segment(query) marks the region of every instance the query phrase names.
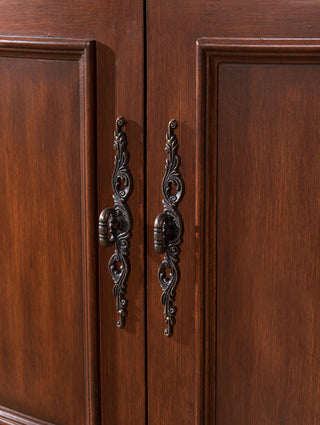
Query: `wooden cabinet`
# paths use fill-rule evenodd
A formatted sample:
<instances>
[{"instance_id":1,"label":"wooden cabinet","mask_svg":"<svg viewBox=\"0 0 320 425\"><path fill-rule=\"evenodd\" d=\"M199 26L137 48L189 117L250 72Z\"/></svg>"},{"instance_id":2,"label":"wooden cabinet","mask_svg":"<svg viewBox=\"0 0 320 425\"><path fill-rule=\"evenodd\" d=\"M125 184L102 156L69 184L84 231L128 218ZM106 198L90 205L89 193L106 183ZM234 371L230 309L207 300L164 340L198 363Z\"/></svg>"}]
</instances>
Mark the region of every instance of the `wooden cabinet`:
<instances>
[{"instance_id":1,"label":"wooden cabinet","mask_svg":"<svg viewBox=\"0 0 320 425\"><path fill-rule=\"evenodd\" d=\"M180 0L80 1L17 0L0 2L0 168L0 208L0 425L122 425L126 424L243 425L312 425L320 423L319 383L320 273L319 217L320 157L320 128L318 114L320 64L320 6L317 1ZM129 250L130 272L127 282L128 315L123 329L116 328L117 316L108 262L115 248L102 248L98 241L98 220L100 211L113 205L111 178L114 168L113 136L117 116L124 116L133 188L128 199L133 224ZM176 134L184 192L178 207L184 229L179 255L173 333L166 338L158 270L164 256L153 251L154 218L163 211L162 181L169 152L164 152L169 120L177 120ZM173 183L168 190L173 196L176 190Z\"/></svg>"}]
</instances>

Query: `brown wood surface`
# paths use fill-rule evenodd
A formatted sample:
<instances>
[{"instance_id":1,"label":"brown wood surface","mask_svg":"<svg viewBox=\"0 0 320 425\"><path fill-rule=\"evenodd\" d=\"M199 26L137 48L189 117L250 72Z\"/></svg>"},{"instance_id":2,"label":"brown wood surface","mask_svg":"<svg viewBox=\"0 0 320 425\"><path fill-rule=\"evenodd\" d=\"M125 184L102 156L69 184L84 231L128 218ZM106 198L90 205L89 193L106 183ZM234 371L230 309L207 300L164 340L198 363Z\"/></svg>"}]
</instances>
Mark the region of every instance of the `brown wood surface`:
<instances>
[{"instance_id":1,"label":"brown wood surface","mask_svg":"<svg viewBox=\"0 0 320 425\"><path fill-rule=\"evenodd\" d=\"M212 139L206 143L206 128L213 126L214 113L205 106L215 101L199 89L206 75L206 64L197 70L197 40L203 37L262 38L288 37L292 44L297 44L296 38L320 37L319 13L320 5L316 0L295 2L228 0L210 2L206 0L147 1L147 68L148 72L147 91L147 164L147 191L148 254L147 267L148 296L148 402L149 424L156 425L169 423L230 425L248 419L247 423L290 423L292 413L287 411L280 413L280 404L284 410L290 396L280 393L285 388L299 392L291 399L295 410L309 398L307 394L301 395L299 384L308 392L319 394L316 377L310 378L316 370L316 358L311 360L312 340L317 334L315 302L305 297L297 307L298 293L291 298L293 312L296 305L298 317L310 306L308 317L303 319L295 336L289 335L298 319L289 320L289 299L283 312L278 314L279 323L272 329L261 311L261 318L256 306L254 319L259 321L250 328L252 332L263 324L266 328L265 334L287 330L282 353L286 353L294 346L293 338L301 339L303 324L309 323L308 343L293 351L296 357L285 365L280 378L287 374L287 386L277 388L278 402L265 416L257 419L262 406L256 405L256 412L247 404L244 419L232 418L215 420L215 309L216 305L214 279L216 271L215 233L216 183L216 157L211 156L205 169L206 160ZM171 340L163 336L164 324L160 299L161 291L157 277L157 270L162 258L153 252L152 229L154 218L162 210L161 181L164 171L165 158L164 147L167 122L174 117L180 122L177 132L180 144L181 168L187 187L180 209L184 220L185 229L180 258L181 276L176 295L177 320ZM299 238L303 239L303 228L299 227L292 251L292 273L311 273L315 266L301 259L298 252ZM317 423L318 404L309 405L315 399L313 394L308 402L309 413L303 418L298 416L295 423ZM300 187L312 185L312 194L316 191L315 173L308 178L302 170L307 164L297 162L302 181ZM307 134L312 134L315 149L318 124L316 116L316 94L313 98L314 109ZM285 197L283 206L278 205L273 217L279 216L281 226L285 226L285 213L289 206L289 200ZM294 187L293 172L298 157L290 156L283 165L289 168L290 182ZM310 367L305 378L296 369L307 355ZM296 156L303 151L308 158L306 140L301 134L303 125L300 121L300 136L303 140ZM289 254L283 245L277 249L282 265ZM246 96L239 108L244 117L250 105ZM278 298L285 299L290 284L287 280ZM291 146L289 141L283 140L282 149L295 149L297 143ZM310 293L317 297L316 278L313 273L313 288ZM281 186L273 196L285 196L285 187ZM260 132L266 131L267 123L260 117ZM278 152L266 152L272 164ZM258 392L250 396L250 403L260 400ZM267 354L276 356L276 347L270 347ZM242 394L237 394L238 399L244 396L245 383L241 383ZM304 284L296 282L295 291L299 292ZM280 102L276 103L268 108L277 111ZM276 296L275 283L270 283L274 296ZM278 128L291 124L282 120ZM311 201L307 192L301 200ZM225 389L230 397L231 382ZM270 240L269 250L277 243ZM320 252L315 250L313 254L313 261ZM237 404L243 408L246 398ZM227 328L223 334L227 345ZM317 216L315 202L312 213ZM267 207L260 202L259 206L262 210ZM266 79L267 88L273 89ZM272 302L265 296L266 304ZM305 356L302 350L308 346ZM231 402L228 407L232 416ZM270 377L263 385L270 383ZM275 86L272 92L276 97ZM301 109L307 106L301 103Z\"/></svg>"},{"instance_id":2,"label":"brown wood surface","mask_svg":"<svg viewBox=\"0 0 320 425\"><path fill-rule=\"evenodd\" d=\"M86 234L93 238L99 211L113 205L111 181L114 160L113 137L115 119L122 114L127 120L128 149L131 155L130 166L134 181L134 189L129 201L134 220L130 251L131 271L127 297L129 301L126 329L120 330L115 326L117 318L112 290L113 284L107 268L112 249L99 248L99 293L100 321L89 325L100 333L98 354L93 343L91 358L85 357L81 342L87 331L79 325L85 313L81 290L81 277L86 272L80 262L81 254L79 242L81 235L79 205L81 193L79 167L80 128L85 122L79 122L79 103L74 98L79 90L75 74L70 74L72 64L65 64L66 72L50 60L38 68L26 59L1 59L1 81L3 114L10 118L1 133L1 162L6 178L2 178L1 254L6 271L1 300L2 329L0 338L2 347L0 369L2 390L0 404L6 408L19 410L14 423L24 423L21 414L35 415L35 420L52 420L62 424L99 423L99 408L103 424L145 423L145 375L143 197L143 5L142 1L56 1L32 0L28 2L16 0L0 2L0 34L15 39L20 36L96 40L96 78L90 78L96 86L96 104L90 104L90 111L96 114L96 131L91 128L91 136L96 138L96 148L86 153L96 157L96 180L98 203L91 211L95 216ZM101 358L101 379L95 378L88 383L94 393L90 395L83 386L84 363L96 363ZM88 258L88 273L94 273L96 257ZM0 422L8 423L6 409L2 411ZM89 243L91 250L98 249L98 239ZM98 289L91 278L91 296ZM91 180L89 198L95 191L95 185ZM40 228L48 219L48 228ZM49 232L53 239L48 239L45 232ZM39 88L38 92L31 89L34 85ZM76 204L77 214L71 214ZM13 76L20 79L18 85Z\"/></svg>"},{"instance_id":3,"label":"brown wood surface","mask_svg":"<svg viewBox=\"0 0 320 425\"><path fill-rule=\"evenodd\" d=\"M1 167L3 174L1 181L2 206L1 223L1 300L0 379L0 398L3 405L38 418L57 423L84 423L85 413L84 391L86 378L84 356L84 348L88 341L84 341L84 317L86 297L82 289L87 279L82 270L82 264L87 262L82 237L82 226L88 227L92 212L84 211L81 200L87 189L81 178L83 173L93 174L94 168L82 170L82 155L79 149L85 149L80 121L86 118L79 113L84 107L80 94L79 85L88 83L81 81L79 61L63 60L40 61L36 58L26 60L17 53L15 58L1 57L0 62L3 78L1 82ZM95 279L88 281L87 285L95 285ZM81 217L84 212L85 223Z\"/></svg>"},{"instance_id":4,"label":"brown wood surface","mask_svg":"<svg viewBox=\"0 0 320 425\"><path fill-rule=\"evenodd\" d=\"M28 424L42 420L66 423L99 423L99 404L103 422L117 425L145 423L145 305L144 305L144 265L147 265L147 315L148 424L317 423L319 418L317 352L320 351L315 338L319 329L317 280L317 98L320 96L313 82L318 79L318 52L312 59L281 60L259 73L250 60L238 66L232 57L221 80L224 89L220 98L225 111L218 133L228 141L216 157L218 80L214 62L208 75L205 60L197 70L197 41L200 37L290 37L290 44L304 44L296 38L320 37L320 5L315 1L207 0L146 1L147 68L147 144L145 153L143 144L143 1L22 1L0 2L0 34L17 38L18 36L96 40L97 213L112 204L113 141L114 119L121 114L129 120L126 129L134 189L129 201L134 221L131 241L131 276L128 283L129 300L127 328L116 329L115 301L111 293L113 285L106 266L113 250L99 249L99 342L93 334L90 356L86 357L81 338L88 338L88 329L81 329L84 317L91 317L89 329L95 329L92 317L85 308L80 280L88 263L91 281L94 275L95 255L87 257L87 263L80 262L87 254L79 249L87 234L91 255L94 250L92 215L88 234L81 225L83 210L70 218L70 209L85 199L93 202L94 191L83 190L94 183L85 181L83 171L92 168L93 150L88 153L89 162L84 164L79 159L80 128L77 77L72 73L72 62L64 64L63 78L56 80L57 69L63 60L42 59L40 61L14 57L0 59L5 66L1 85L8 97L16 99L11 110L5 96L1 107L10 127L1 132L0 162L7 180L0 181L6 204L0 220L5 276L11 277L10 286L3 279L0 423ZM177 288L177 320L172 338L165 338L157 270L162 258L153 252L153 220L162 209L161 187L166 155L163 153L168 122L173 117L180 123L177 131L181 169L187 188L180 208L186 226L180 255L181 279ZM35 213L43 212L39 222L61 217L61 230L70 223L65 232L54 234L53 243L42 232L36 239ZM243 261L235 255L243 227L257 226L256 219L268 216L255 233L249 233ZM241 176L251 183L244 166L256 177L250 195L255 201L255 210L244 202L248 187L240 186ZM57 139L55 121L65 125L67 130L55 144L41 145L42 131ZM147 185L147 258L144 258L144 184ZM36 120L54 106L46 100L51 92L59 107L50 120ZM101 380L97 377L84 388L85 371L100 365ZM24 150L17 150L16 162L10 156L12 135ZM34 99L32 84L44 82L40 100ZM61 283L73 270L70 291ZM59 173L56 172L61 167L65 177L60 195ZM65 355L54 350L54 341L65 347ZM282 135L277 145L270 144L272 134ZM43 289L32 279L42 273ZM15 86L13 76L20 71L21 83ZM24 123L35 123L23 137ZM147 158L147 180L144 182L144 154ZM45 167L39 168L31 162L41 159ZM64 78L74 82L63 91ZM48 172L53 189L46 192ZM78 260L67 265L67 253ZM216 210L220 232L216 241ZM25 111L17 121L14 110ZM70 249L71 236L79 250ZM52 300L58 297L62 312ZM220 168L220 162L226 161L230 167ZM33 256L36 260L32 266L26 261ZM19 65L10 72L9 62ZM271 128L267 116L276 119ZM94 288L89 286L94 307ZM261 124L253 127L251 116ZM296 120L288 118L288 107ZM66 239L59 251L53 249ZM49 362L56 369L47 371ZM20 219L23 206L27 214ZM245 87L238 89L239 78ZM240 130L247 135L239 140ZM71 185L73 197L67 197ZM62 215L54 214L51 205ZM276 48L283 55L279 42ZM229 322L225 317L231 309ZM241 52L241 46L231 50ZM73 315L78 326L73 327ZM250 69L249 76L242 69Z\"/></svg>"},{"instance_id":5,"label":"brown wood surface","mask_svg":"<svg viewBox=\"0 0 320 425\"><path fill-rule=\"evenodd\" d=\"M320 65L264 64L224 64L219 67L218 152L217 257L217 423L243 424L316 424L320 416L319 390L320 374L318 358L320 353L319 335L320 325L319 303L320 295L319 280L320 254L319 236L320 132L317 106L320 93L319 83Z\"/></svg>"}]
</instances>

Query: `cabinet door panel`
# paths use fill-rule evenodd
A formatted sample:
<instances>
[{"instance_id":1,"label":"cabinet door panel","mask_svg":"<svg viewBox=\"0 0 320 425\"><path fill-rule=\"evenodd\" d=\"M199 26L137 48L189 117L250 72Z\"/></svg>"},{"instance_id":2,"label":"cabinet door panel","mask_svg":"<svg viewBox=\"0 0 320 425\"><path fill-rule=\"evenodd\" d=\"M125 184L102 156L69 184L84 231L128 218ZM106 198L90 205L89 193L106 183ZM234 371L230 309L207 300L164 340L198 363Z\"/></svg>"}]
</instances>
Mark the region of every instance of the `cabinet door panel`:
<instances>
[{"instance_id":1,"label":"cabinet door panel","mask_svg":"<svg viewBox=\"0 0 320 425\"><path fill-rule=\"evenodd\" d=\"M1 88L0 113L1 125L0 148L0 166L3 174L0 182L1 204L0 272L1 276L0 345L0 399L2 405L45 421L64 424L85 423L86 411L95 398L96 360L91 368L91 351L96 345L96 269L95 218L96 214L94 140L95 129L93 112L94 98L94 47L87 43L74 43L74 47L62 42L26 42L17 40L2 42L0 50Z\"/></svg>"},{"instance_id":2,"label":"cabinet door panel","mask_svg":"<svg viewBox=\"0 0 320 425\"><path fill-rule=\"evenodd\" d=\"M46 56L42 54L40 45L36 57L33 46L18 54L7 49L1 56L1 132L0 163L6 177L1 180L1 191L5 199L1 200L0 236L6 280L12 276L11 286L3 283L5 292L0 301L2 318L1 329L0 393L1 417L4 422L25 423L24 415L60 424L139 423L145 422L145 376L143 188L144 147L143 132L143 2L139 0L82 0L77 2L61 0L0 1L0 35L21 43L20 37L45 39L43 43L65 39L65 45L72 44L69 40L93 40L95 44L94 72L89 77L77 62L83 59L67 58L61 46L53 60L50 46ZM116 118L121 115L128 121L126 128L130 158L129 166L134 180L134 190L128 201L134 219L130 250L131 273L128 283L128 315L125 329L116 328L117 315L115 299L112 294L113 283L108 268L108 261L114 250L99 247L97 232L99 212L113 205L111 180L114 166L113 138ZM90 82L95 101L90 102L88 113L94 116L95 124L91 134L90 152L84 150L83 131L87 118L84 107L89 98L83 80ZM92 199L88 225L84 209L90 207L83 194L97 194L95 203ZM96 376L86 376L85 371L96 366ZM87 154L96 162L89 166L83 161ZM84 290L86 282L92 298L86 300ZM94 330L97 334L89 342L88 334ZM86 306L96 303L90 314ZM86 249L91 249L91 257L86 257ZM14 420L8 409L15 409ZM89 248L83 237L91 241ZM90 281L83 280L90 273ZM86 316L93 320L86 323Z\"/></svg>"},{"instance_id":3,"label":"cabinet door panel","mask_svg":"<svg viewBox=\"0 0 320 425\"><path fill-rule=\"evenodd\" d=\"M149 425L173 423L218 425L249 424L315 424L319 416L319 369L317 363L319 347L316 341L320 323L316 307L319 303L318 189L319 185L319 123L317 110L319 67L319 3L315 1L303 2L208 0L164 1L157 5L151 0L147 0L148 141L153 146L147 150L148 165L147 218L150 227L161 209L161 181L164 169L164 139L167 122L174 117L178 122L177 133L182 174L185 180L185 194L179 209L185 223L179 263L181 274L176 290L176 322L171 339L163 336L164 323L160 299L161 291L157 274L161 258L153 250L151 232L148 241L148 341Z\"/></svg>"},{"instance_id":4,"label":"cabinet door panel","mask_svg":"<svg viewBox=\"0 0 320 425\"><path fill-rule=\"evenodd\" d=\"M204 169L211 189L204 195L205 215L211 222L206 238L207 265L206 292L208 296L206 318L208 323L204 335L207 342L207 399L211 406L210 415L216 415L216 423L253 423L314 424L319 416L319 369L316 359L320 349L317 339L320 323L320 318L317 307L319 298L319 251L318 192L320 177L318 164L320 157L319 141L320 132L317 113L319 68L319 43L315 40L292 41L288 40L224 40L213 39L199 41L201 86L199 93L208 97L201 110L203 135L202 143L207 153Z\"/></svg>"}]
</instances>

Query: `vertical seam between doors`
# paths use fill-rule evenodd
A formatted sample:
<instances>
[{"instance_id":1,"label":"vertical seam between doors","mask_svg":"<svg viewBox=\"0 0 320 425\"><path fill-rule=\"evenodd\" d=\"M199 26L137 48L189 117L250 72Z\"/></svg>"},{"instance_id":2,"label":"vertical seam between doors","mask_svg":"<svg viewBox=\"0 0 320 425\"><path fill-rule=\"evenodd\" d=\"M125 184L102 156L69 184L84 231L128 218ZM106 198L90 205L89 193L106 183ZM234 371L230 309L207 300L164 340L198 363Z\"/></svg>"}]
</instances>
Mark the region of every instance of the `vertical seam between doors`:
<instances>
[{"instance_id":1,"label":"vertical seam between doors","mask_svg":"<svg viewBox=\"0 0 320 425\"><path fill-rule=\"evenodd\" d=\"M144 292L145 290L144 299L145 321L145 401L145 423L148 425L148 342L147 338L148 332L148 325L147 287L148 289L147 280L147 256L148 252L147 239L147 10L147 4L146 0L143 0L143 48L144 52L143 59L144 63L143 70L144 74L143 95L144 102L143 121L144 128L143 132L144 144L144 170L143 174L144 178L143 188L144 192L144 232Z\"/></svg>"}]
</instances>

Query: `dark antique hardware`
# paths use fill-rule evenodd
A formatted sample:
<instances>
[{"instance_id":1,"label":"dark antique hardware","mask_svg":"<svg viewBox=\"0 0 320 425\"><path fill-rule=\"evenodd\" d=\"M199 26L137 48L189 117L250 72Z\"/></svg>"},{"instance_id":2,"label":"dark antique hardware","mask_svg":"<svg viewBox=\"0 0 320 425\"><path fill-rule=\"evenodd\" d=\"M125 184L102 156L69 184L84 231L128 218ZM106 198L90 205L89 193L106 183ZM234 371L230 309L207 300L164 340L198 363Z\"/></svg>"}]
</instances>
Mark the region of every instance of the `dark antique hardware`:
<instances>
[{"instance_id":1,"label":"dark antique hardware","mask_svg":"<svg viewBox=\"0 0 320 425\"><path fill-rule=\"evenodd\" d=\"M164 334L168 337L172 335L175 322L176 308L173 304L175 301L176 294L175 290L179 279L180 271L178 266L180 249L180 245L182 241L183 227L183 221L177 207L183 196L184 192L184 183L179 168L181 158L177 153L178 145L177 138L173 131L177 128L177 121L171 120L168 126L168 133L166 137L166 144L165 151L168 155L166 162L166 171L162 182L162 186L164 211L156 217L154 224L154 248L157 253L166 253L158 271L158 276L162 290L161 302L164 306L164 317L167 324ZM173 192L173 185L175 189Z\"/></svg>"},{"instance_id":2,"label":"dark antique hardware","mask_svg":"<svg viewBox=\"0 0 320 425\"><path fill-rule=\"evenodd\" d=\"M130 270L130 263L128 258L132 225L132 217L130 209L126 202L132 188L132 177L128 166L129 154L127 151L127 139L126 134L122 128L125 123L124 117L119 117L116 121L116 129L114 135L114 147L117 151L114 164L115 166L112 178L114 204L114 208L107 208L102 211L99 218L99 239L101 246L108 247L115 245L115 250L109 261L109 270L114 283L113 294L116 298L116 305L119 318L116 325L120 328L124 327L127 314L127 306L128 302L125 296L127 292L127 282Z\"/></svg>"}]
</instances>

